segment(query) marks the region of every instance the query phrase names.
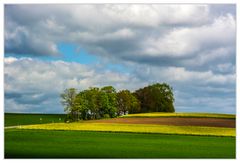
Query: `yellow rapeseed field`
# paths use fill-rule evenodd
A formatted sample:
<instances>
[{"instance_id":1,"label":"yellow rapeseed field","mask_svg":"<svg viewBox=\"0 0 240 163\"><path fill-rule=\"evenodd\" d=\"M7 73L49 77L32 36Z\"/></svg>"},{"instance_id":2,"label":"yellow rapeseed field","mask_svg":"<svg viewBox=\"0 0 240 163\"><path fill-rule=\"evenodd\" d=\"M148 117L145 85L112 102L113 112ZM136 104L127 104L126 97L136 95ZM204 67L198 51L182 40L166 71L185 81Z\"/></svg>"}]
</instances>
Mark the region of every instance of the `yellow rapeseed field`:
<instances>
[{"instance_id":1,"label":"yellow rapeseed field","mask_svg":"<svg viewBox=\"0 0 240 163\"><path fill-rule=\"evenodd\" d=\"M153 133L172 134L195 135L199 135L220 136L236 136L236 132L235 128L210 127L192 126L177 126L161 125L139 124L129 124L97 123L51 123L51 124L29 125L21 126L22 129L33 129L54 130L70 130L91 131L96 131L117 132L124 132L145 133Z\"/></svg>"}]
</instances>

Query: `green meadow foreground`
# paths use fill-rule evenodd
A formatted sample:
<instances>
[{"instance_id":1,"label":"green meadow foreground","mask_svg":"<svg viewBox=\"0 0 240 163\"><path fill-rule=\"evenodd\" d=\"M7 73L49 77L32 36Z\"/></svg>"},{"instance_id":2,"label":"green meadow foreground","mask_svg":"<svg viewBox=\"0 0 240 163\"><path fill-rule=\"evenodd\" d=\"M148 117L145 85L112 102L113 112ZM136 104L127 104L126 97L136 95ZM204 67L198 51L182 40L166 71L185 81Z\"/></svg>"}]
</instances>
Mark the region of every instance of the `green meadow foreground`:
<instances>
[{"instance_id":1,"label":"green meadow foreground","mask_svg":"<svg viewBox=\"0 0 240 163\"><path fill-rule=\"evenodd\" d=\"M95 132L67 131L32 130L8 129L10 130L5 131L5 157L8 158L235 158L235 138L231 137L219 137L197 136L170 135L154 134L119 133Z\"/></svg>"},{"instance_id":2,"label":"green meadow foreground","mask_svg":"<svg viewBox=\"0 0 240 163\"><path fill-rule=\"evenodd\" d=\"M15 125L14 118L5 114L5 127L5 158L235 158L235 145L236 141L235 137L236 133L235 128L231 127L188 126L161 125L159 124L135 124L131 123L127 124L113 123L98 123L98 120L92 121L83 121L72 123L63 123L60 121L53 122L53 116L48 116L51 123L39 124L39 119L41 115L24 115L25 119L22 124ZM181 116L190 117L194 115L200 117L223 118L235 122L235 115L219 114L215 114L181 113ZM148 117L154 114L153 118L161 116L164 120L164 113L148 113L142 114L128 115L126 120L131 121L129 118L140 117L144 116ZM172 117L176 117L177 113L170 113ZM17 115L17 120L24 119ZM169 113L165 113L165 117L169 117ZM44 116L47 117L47 115L42 115L42 120ZM55 120L60 119L55 117ZM28 119L30 122L26 123Z\"/></svg>"}]
</instances>

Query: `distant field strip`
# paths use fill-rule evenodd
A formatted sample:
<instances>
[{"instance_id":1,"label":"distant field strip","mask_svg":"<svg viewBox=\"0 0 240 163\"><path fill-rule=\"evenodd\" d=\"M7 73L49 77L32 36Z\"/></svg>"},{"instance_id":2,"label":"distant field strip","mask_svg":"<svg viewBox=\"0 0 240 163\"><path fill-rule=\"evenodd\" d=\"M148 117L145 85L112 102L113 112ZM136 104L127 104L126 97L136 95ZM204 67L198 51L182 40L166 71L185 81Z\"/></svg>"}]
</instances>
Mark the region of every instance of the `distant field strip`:
<instances>
[{"instance_id":1,"label":"distant field strip","mask_svg":"<svg viewBox=\"0 0 240 163\"><path fill-rule=\"evenodd\" d=\"M235 128L212 127L192 126L175 126L163 125L159 125L131 124L122 124L100 123L68 123L70 124L64 123L56 123L58 124L50 123L52 124L30 125L21 126L22 129L33 129L54 130L70 130L91 131L95 131L116 132L121 132L142 133L152 133L171 134L192 135L197 135L216 136L229 136L233 137L236 136L236 132Z\"/></svg>"},{"instance_id":2,"label":"distant field strip","mask_svg":"<svg viewBox=\"0 0 240 163\"><path fill-rule=\"evenodd\" d=\"M197 126L216 127L221 127L234 128L236 127L236 123L235 119L217 118L202 118L177 117L165 117L145 118L140 117L136 118L132 117L133 118L116 118L106 119L94 120L82 121L85 123L111 123L130 124L144 124L161 125L165 125L184 126Z\"/></svg>"},{"instance_id":3,"label":"distant field strip","mask_svg":"<svg viewBox=\"0 0 240 163\"><path fill-rule=\"evenodd\" d=\"M207 118L221 118L234 119L237 117L233 114L224 114L208 113L163 113L156 112L152 113L144 113L134 114L130 114L122 116L120 117L126 118L130 118L134 117L135 118L140 117L144 118L143 117L147 118L162 117L197 117L202 118L200 117Z\"/></svg>"},{"instance_id":4,"label":"distant field strip","mask_svg":"<svg viewBox=\"0 0 240 163\"><path fill-rule=\"evenodd\" d=\"M9 113L5 113L4 116L4 126L16 126L23 125L34 124L38 124L53 123L64 122L66 115L62 114L25 114Z\"/></svg>"}]
</instances>

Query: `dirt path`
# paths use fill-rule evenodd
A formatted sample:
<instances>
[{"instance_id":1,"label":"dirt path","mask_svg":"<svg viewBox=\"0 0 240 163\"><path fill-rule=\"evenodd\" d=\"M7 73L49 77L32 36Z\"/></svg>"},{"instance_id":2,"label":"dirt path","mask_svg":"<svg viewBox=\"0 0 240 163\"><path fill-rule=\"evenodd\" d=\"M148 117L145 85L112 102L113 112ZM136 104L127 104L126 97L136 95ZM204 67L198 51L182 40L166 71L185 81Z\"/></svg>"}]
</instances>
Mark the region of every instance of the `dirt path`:
<instances>
[{"instance_id":1,"label":"dirt path","mask_svg":"<svg viewBox=\"0 0 240 163\"><path fill-rule=\"evenodd\" d=\"M177 117L171 118L167 117L165 118L119 118L100 120L91 120L86 122L91 123L115 123L134 124L153 124L166 125L185 126L205 126L218 127L222 127L235 128L235 119L230 119L210 118L181 118Z\"/></svg>"}]
</instances>

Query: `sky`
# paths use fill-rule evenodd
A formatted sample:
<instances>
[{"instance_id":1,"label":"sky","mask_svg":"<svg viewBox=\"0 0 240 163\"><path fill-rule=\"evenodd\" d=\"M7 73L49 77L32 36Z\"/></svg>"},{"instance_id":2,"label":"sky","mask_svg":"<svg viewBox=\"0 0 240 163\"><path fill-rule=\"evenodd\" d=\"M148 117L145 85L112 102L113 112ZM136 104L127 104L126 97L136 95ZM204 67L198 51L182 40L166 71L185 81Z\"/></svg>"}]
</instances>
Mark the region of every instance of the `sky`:
<instances>
[{"instance_id":1,"label":"sky","mask_svg":"<svg viewBox=\"0 0 240 163\"><path fill-rule=\"evenodd\" d=\"M20 4L16 5L5 5L4 22L4 97L5 112L32 113L63 113L59 95L67 88L75 87L80 91L92 86L101 87L108 85L114 86L117 90L128 89L133 91L150 84L166 82L173 87L175 100L174 104L176 112L195 112L236 113L236 6L224 4L201 5L173 4L169 5L165 4L141 4L137 5L127 4L69 5L65 4L61 5L54 4L42 5Z\"/></svg>"}]
</instances>

